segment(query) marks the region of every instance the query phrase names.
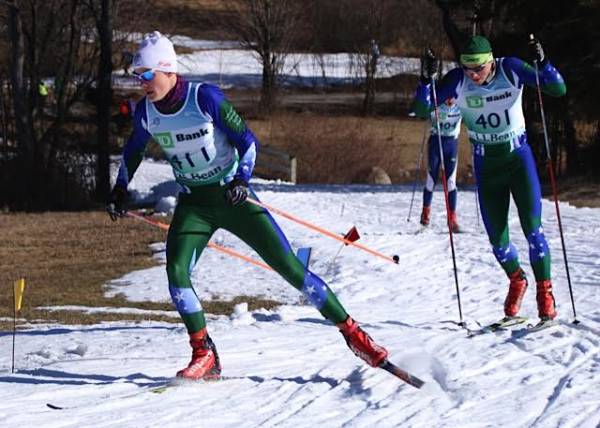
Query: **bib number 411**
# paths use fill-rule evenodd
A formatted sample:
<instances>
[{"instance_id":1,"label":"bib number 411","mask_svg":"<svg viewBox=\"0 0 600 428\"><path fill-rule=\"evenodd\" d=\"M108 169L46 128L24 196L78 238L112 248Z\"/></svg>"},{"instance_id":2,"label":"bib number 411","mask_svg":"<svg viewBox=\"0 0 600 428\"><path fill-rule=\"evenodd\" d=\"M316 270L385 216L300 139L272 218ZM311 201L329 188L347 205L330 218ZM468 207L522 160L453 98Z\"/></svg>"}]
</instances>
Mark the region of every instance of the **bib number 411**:
<instances>
[{"instance_id":1,"label":"bib number 411","mask_svg":"<svg viewBox=\"0 0 600 428\"><path fill-rule=\"evenodd\" d=\"M172 156L170 160L172 164L176 165L177 169L181 171L188 168L195 168L196 166L197 158L195 163L190 153L185 153L184 159L180 160L177 155ZM201 147L201 152L205 162L209 163L211 159L210 158L208 153L205 147ZM185 166L183 162L187 163Z\"/></svg>"}]
</instances>

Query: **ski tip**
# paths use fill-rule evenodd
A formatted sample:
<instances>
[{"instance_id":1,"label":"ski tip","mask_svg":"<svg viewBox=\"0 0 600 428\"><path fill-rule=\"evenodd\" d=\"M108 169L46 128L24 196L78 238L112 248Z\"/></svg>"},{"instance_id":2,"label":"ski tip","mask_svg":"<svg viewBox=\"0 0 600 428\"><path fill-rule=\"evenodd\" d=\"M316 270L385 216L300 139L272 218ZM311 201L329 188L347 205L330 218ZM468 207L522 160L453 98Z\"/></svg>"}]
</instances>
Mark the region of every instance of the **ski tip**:
<instances>
[{"instance_id":1,"label":"ski tip","mask_svg":"<svg viewBox=\"0 0 600 428\"><path fill-rule=\"evenodd\" d=\"M418 389L421 389L425 384L426 383L422 380L413 376L412 377L412 382L409 384L411 385Z\"/></svg>"},{"instance_id":2,"label":"ski tip","mask_svg":"<svg viewBox=\"0 0 600 428\"><path fill-rule=\"evenodd\" d=\"M61 410L65 408L60 406L59 406L51 404L52 403L46 403L46 406L50 408L50 409L57 410Z\"/></svg>"},{"instance_id":3,"label":"ski tip","mask_svg":"<svg viewBox=\"0 0 600 428\"><path fill-rule=\"evenodd\" d=\"M379 366L381 368L387 371L408 384L420 390L425 383L424 381L400 368L388 360L384 360Z\"/></svg>"}]
</instances>

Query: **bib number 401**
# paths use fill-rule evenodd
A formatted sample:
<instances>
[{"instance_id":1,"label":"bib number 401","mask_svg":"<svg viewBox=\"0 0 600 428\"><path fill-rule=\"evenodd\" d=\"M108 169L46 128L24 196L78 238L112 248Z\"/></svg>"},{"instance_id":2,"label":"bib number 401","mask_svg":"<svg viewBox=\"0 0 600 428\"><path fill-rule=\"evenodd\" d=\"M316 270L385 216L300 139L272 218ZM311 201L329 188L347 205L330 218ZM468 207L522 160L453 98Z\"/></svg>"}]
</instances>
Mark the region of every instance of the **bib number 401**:
<instances>
[{"instance_id":1,"label":"bib number 401","mask_svg":"<svg viewBox=\"0 0 600 428\"><path fill-rule=\"evenodd\" d=\"M502 119L498 113L493 112L486 115L482 114L476 119L475 123L481 126L482 128L487 129L488 127L493 128L497 128L501 125ZM504 113L504 117L506 124L506 126L510 125L510 118L509 113L506 108L503 113Z\"/></svg>"}]
</instances>

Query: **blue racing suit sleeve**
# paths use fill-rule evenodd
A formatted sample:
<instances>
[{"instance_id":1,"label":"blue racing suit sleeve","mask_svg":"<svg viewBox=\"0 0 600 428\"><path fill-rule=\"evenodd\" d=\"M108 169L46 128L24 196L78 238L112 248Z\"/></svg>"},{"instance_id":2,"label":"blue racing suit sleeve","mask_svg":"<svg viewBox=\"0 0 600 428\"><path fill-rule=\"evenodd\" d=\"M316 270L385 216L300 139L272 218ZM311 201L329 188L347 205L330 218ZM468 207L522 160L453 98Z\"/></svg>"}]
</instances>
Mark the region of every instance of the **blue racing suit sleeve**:
<instances>
[{"instance_id":1,"label":"blue racing suit sleeve","mask_svg":"<svg viewBox=\"0 0 600 428\"><path fill-rule=\"evenodd\" d=\"M133 121L133 130L123 150L121 162L116 181L115 187L120 187L125 189L133 177L142 160L147 144L152 135L147 131L146 98L144 97L137 103L134 114Z\"/></svg>"},{"instance_id":2,"label":"blue racing suit sleeve","mask_svg":"<svg viewBox=\"0 0 600 428\"><path fill-rule=\"evenodd\" d=\"M233 179L241 179L248 182L252 174L255 165L257 150L259 145L257 138L234 109L230 102L226 99L220 88L214 85L206 84L202 84L198 89L197 101L201 110L212 118L215 127L225 133L229 141L236 149L240 158L238 168Z\"/></svg>"},{"instance_id":3,"label":"blue racing suit sleeve","mask_svg":"<svg viewBox=\"0 0 600 428\"><path fill-rule=\"evenodd\" d=\"M455 68L447 73L436 87L436 93L438 106L448 99L457 97L459 86L463 83L464 74L461 68ZM421 81L417 89L415 97L412 105L412 109L419 118L429 118L431 110L434 108L434 100L432 92L432 86L430 82L426 83Z\"/></svg>"},{"instance_id":4,"label":"blue racing suit sleeve","mask_svg":"<svg viewBox=\"0 0 600 428\"><path fill-rule=\"evenodd\" d=\"M519 58L511 57L502 58L502 67L505 74L516 86L520 87L524 85L536 88L536 76L535 68ZM544 61L541 65L538 72L540 85L540 89L547 95L558 97L566 95L566 86L562 76L555 67L551 65L548 61Z\"/></svg>"}]
</instances>

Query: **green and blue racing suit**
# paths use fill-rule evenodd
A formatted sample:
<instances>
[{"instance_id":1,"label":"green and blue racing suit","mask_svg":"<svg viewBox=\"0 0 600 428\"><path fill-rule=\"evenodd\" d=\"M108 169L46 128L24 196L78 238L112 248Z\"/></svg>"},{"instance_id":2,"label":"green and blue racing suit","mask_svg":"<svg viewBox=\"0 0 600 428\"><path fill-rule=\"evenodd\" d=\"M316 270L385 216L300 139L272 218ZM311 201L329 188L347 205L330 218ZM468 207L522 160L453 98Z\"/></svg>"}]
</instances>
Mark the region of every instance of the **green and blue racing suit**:
<instances>
[{"instance_id":1,"label":"green and blue racing suit","mask_svg":"<svg viewBox=\"0 0 600 428\"><path fill-rule=\"evenodd\" d=\"M249 181L254 167L258 145L257 139L219 89L214 85L185 82L178 76L179 99L175 104L179 107L176 111L165 113L145 97L138 102L134 116L134 129L125 147L116 185L126 188L141 161L148 141L152 138L160 145L172 167L176 180L182 188L168 234L167 245L167 272L170 295L189 332L194 333L205 327L206 322L201 303L192 286L190 274L214 232L220 228L226 229L247 243L281 276L304 294L323 316L336 324L344 321L348 316L335 295L323 280L306 268L295 255L285 235L267 210L250 203L232 206L225 200L226 184L234 179ZM250 188L251 197L257 198Z\"/></svg>"},{"instance_id":2,"label":"green and blue racing suit","mask_svg":"<svg viewBox=\"0 0 600 428\"><path fill-rule=\"evenodd\" d=\"M536 72L534 68L518 58L507 57L495 59L495 74L490 81L482 85L475 84L461 68L455 68L448 73L437 88L437 99L439 104L450 98L454 98L459 106L474 152L474 167L482 218L496 258L508 275L520 268L517 249L509 239L508 214L511 193L516 205L522 229L529 243L529 257L537 281L551 278L551 264L550 253L541 222L541 189L534 159L528 143L522 106L523 86L536 87ZM548 62L544 62L538 72L541 91L551 96L563 96L567 91L562 75ZM428 115L432 105L431 85L422 83L418 88L413 109L420 116Z\"/></svg>"}]
</instances>

